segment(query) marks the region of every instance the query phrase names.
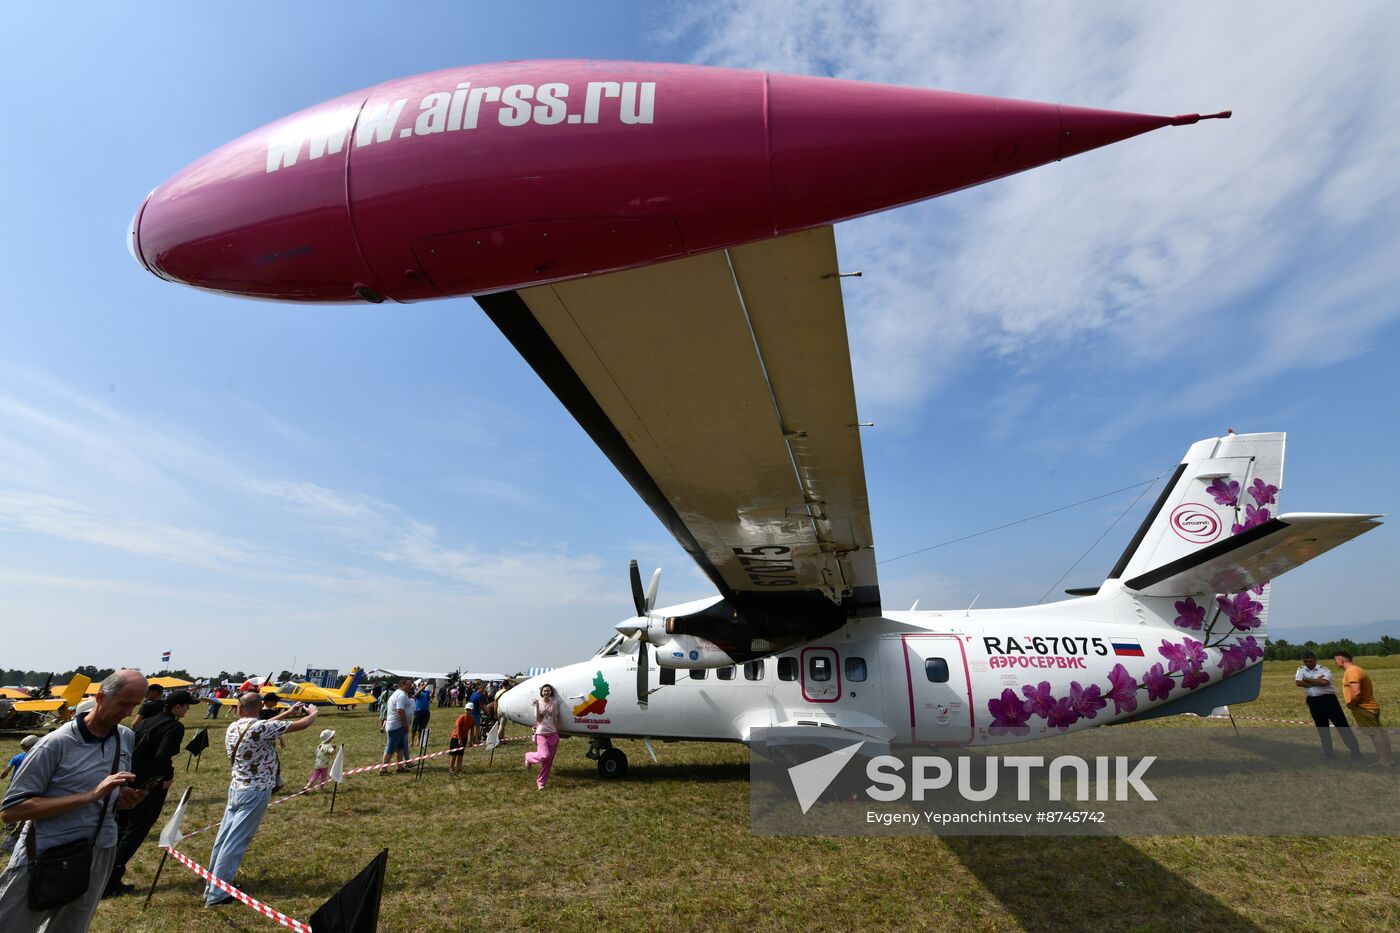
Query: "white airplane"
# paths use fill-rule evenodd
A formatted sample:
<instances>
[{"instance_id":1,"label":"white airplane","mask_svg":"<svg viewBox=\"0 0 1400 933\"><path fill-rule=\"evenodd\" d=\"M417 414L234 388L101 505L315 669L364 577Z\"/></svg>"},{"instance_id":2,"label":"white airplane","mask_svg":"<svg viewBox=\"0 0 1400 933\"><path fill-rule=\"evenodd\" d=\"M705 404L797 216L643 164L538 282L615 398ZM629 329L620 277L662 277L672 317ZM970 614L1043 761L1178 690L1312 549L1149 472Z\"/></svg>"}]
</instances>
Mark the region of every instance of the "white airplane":
<instances>
[{"instance_id":1,"label":"white airplane","mask_svg":"<svg viewBox=\"0 0 1400 933\"><path fill-rule=\"evenodd\" d=\"M835 744L859 738L881 745L975 745L1019 741L1134 719L1211 710L1258 697L1271 579L1379 525L1379 515L1278 513L1285 441L1284 434L1225 435L1193 444L1105 582L1066 601L1017 609L886 612L880 601L833 231L827 227L629 271L481 297L477 299L713 582L718 596L657 609L658 569L645 593L634 561L631 581L636 611L594 657L524 681L501 698L502 714L533 726L532 700L546 681L565 699L563 733L587 736L601 774L617 778L628 766L615 738L747 741L756 727L803 727Z\"/></svg>"}]
</instances>

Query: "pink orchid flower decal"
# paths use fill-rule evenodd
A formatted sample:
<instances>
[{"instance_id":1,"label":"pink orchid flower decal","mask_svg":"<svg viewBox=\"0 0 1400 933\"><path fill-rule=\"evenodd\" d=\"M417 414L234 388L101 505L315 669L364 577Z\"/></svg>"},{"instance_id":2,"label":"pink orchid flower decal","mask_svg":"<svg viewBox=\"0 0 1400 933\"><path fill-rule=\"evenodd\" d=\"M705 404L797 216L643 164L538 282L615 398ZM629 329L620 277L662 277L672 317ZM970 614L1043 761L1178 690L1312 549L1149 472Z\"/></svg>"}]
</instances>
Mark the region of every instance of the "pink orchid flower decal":
<instances>
[{"instance_id":1,"label":"pink orchid flower decal","mask_svg":"<svg viewBox=\"0 0 1400 933\"><path fill-rule=\"evenodd\" d=\"M1080 717L1086 719L1094 719L1098 711L1106 707L1108 701L1103 698L1101 688L1095 683L1082 688L1078 682L1072 682L1069 697L1071 705Z\"/></svg>"},{"instance_id":2,"label":"pink orchid flower decal","mask_svg":"<svg viewBox=\"0 0 1400 933\"><path fill-rule=\"evenodd\" d=\"M1051 707L1046 717L1048 725L1054 728L1065 729L1077 722L1080 716L1074 707L1070 697L1066 696L1058 699Z\"/></svg>"},{"instance_id":3,"label":"pink orchid flower decal","mask_svg":"<svg viewBox=\"0 0 1400 933\"><path fill-rule=\"evenodd\" d=\"M1135 711L1137 706L1136 694L1138 689L1138 684L1123 664L1119 663L1109 673L1110 687L1108 697L1114 702L1114 714Z\"/></svg>"},{"instance_id":4,"label":"pink orchid flower decal","mask_svg":"<svg viewBox=\"0 0 1400 933\"><path fill-rule=\"evenodd\" d=\"M1276 501L1276 495L1279 490L1278 486L1265 483L1263 479L1257 477L1250 486L1248 491L1250 495L1260 507L1272 504Z\"/></svg>"},{"instance_id":5,"label":"pink orchid flower decal","mask_svg":"<svg viewBox=\"0 0 1400 933\"><path fill-rule=\"evenodd\" d=\"M1030 713L1012 689L1008 688L1003 690L1000 698L989 699L987 705L992 717L991 730L996 731L1028 731L1027 722Z\"/></svg>"},{"instance_id":6,"label":"pink orchid flower decal","mask_svg":"<svg viewBox=\"0 0 1400 933\"><path fill-rule=\"evenodd\" d=\"M1262 623L1260 616L1264 607L1250 596L1248 592L1239 592L1232 597L1220 596L1216 598L1217 604L1237 630L1246 631L1258 628Z\"/></svg>"},{"instance_id":7,"label":"pink orchid flower decal","mask_svg":"<svg viewBox=\"0 0 1400 933\"><path fill-rule=\"evenodd\" d=\"M1024 704L1028 713L1048 719L1050 710L1056 702L1051 692L1051 684L1047 681L1042 681L1037 686L1023 685L1021 691L1025 698Z\"/></svg>"},{"instance_id":8,"label":"pink orchid flower decal","mask_svg":"<svg viewBox=\"0 0 1400 933\"><path fill-rule=\"evenodd\" d=\"M1262 658L1264 653L1262 648L1253 636L1248 636L1235 644L1243 650L1247 661L1254 661Z\"/></svg>"},{"instance_id":9,"label":"pink orchid flower decal","mask_svg":"<svg viewBox=\"0 0 1400 933\"><path fill-rule=\"evenodd\" d=\"M1192 630L1198 630L1202 628L1206 607L1197 604L1193 597L1187 597L1186 599L1175 602L1175 608L1178 614L1174 621L1175 626Z\"/></svg>"},{"instance_id":10,"label":"pink orchid flower decal","mask_svg":"<svg viewBox=\"0 0 1400 933\"><path fill-rule=\"evenodd\" d=\"M1272 516L1269 509L1261 507L1257 508L1252 504L1245 505L1246 517L1244 523L1232 523L1232 534L1238 534L1249 529L1268 522Z\"/></svg>"},{"instance_id":11,"label":"pink orchid flower decal","mask_svg":"<svg viewBox=\"0 0 1400 933\"><path fill-rule=\"evenodd\" d=\"M1198 668L1186 672L1182 678L1182 686L1189 690L1193 690L1200 686L1209 682L1210 678L1209 674Z\"/></svg>"},{"instance_id":12,"label":"pink orchid flower decal","mask_svg":"<svg viewBox=\"0 0 1400 933\"><path fill-rule=\"evenodd\" d=\"M1207 487L1206 492L1212 496L1217 504L1233 507L1237 507L1241 484L1237 481L1217 478Z\"/></svg>"},{"instance_id":13,"label":"pink orchid flower decal","mask_svg":"<svg viewBox=\"0 0 1400 933\"><path fill-rule=\"evenodd\" d=\"M1154 663L1144 676L1143 685L1146 689L1149 701L1165 700L1175 686L1175 681L1165 672L1161 663Z\"/></svg>"},{"instance_id":14,"label":"pink orchid flower decal","mask_svg":"<svg viewBox=\"0 0 1400 933\"><path fill-rule=\"evenodd\" d=\"M1217 665L1223 672L1223 676L1229 676L1242 670L1246 667L1248 660L1244 649L1240 644L1223 649L1221 657Z\"/></svg>"}]
</instances>

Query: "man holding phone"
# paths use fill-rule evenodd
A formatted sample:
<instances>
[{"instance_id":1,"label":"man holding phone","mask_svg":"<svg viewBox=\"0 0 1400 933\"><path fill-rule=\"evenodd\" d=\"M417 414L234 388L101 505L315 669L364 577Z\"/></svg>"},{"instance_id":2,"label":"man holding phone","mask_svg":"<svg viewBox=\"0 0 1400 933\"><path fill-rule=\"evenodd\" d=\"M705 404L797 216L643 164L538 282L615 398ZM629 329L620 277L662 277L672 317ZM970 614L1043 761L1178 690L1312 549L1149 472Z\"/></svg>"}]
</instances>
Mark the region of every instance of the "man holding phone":
<instances>
[{"instance_id":1,"label":"man holding phone","mask_svg":"<svg viewBox=\"0 0 1400 933\"><path fill-rule=\"evenodd\" d=\"M102 898L132 893L136 887L123 881L128 861L135 855L159 817L174 777L174 758L180 754L184 739L185 729L181 721L196 700L187 690L177 690L164 700L162 712L141 718L135 729L135 743L131 763L135 786L148 792L146 798L133 808L117 813L117 824L119 833L115 862Z\"/></svg>"},{"instance_id":2,"label":"man holding phone","mask_svg":"<svg viewBox=\"0 0 1400 933\"><path fill-rule=\"evenodd\" d=\"M40 739L0 801L0 817L6 823L28 821L7 869L0 876L0 929L8 933L31 933L38 930L87 931L114 860L117 836L112 812L137 805L146 793L130 785L135 775L129 770L133 733L119 723L133 713L145 693L147 678L137 670L122 669L103 679L93 707ZM38 910L29 908L30 878L29 851L41 857L47 850L90 840L90 870L86 891L67 903Z\"/></svg>"}]
</instances>

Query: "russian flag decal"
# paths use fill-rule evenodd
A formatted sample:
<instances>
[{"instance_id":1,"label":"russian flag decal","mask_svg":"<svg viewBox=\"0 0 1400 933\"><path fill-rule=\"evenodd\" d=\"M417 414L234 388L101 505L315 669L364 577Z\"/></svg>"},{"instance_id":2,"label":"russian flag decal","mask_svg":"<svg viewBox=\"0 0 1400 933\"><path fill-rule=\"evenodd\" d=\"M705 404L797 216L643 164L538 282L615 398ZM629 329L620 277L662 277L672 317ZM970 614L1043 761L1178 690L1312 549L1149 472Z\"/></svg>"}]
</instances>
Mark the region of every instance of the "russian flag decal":
<instances>
[{"instance_id":1,"label":"russian flag decal","mask_svg":"<svg viewBox=\"0 0 1400 933\"><path fill-rule=\"evenodd\" d=\"M1113 651L1115 656L1143 657L1144 653L1139 642L1131 639L1113 639L1112 642Z\"/></svg>"}]
</instances>

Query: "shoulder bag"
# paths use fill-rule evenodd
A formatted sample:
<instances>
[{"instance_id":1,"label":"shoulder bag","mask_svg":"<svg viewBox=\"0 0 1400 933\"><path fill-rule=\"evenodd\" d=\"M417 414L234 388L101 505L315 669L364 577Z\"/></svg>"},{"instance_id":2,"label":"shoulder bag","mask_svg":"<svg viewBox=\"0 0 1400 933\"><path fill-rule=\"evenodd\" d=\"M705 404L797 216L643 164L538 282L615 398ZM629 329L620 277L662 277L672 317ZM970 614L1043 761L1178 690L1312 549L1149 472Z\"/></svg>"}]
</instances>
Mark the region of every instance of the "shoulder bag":
<instances>
[{"instance_id":1,"label":"shoulder bag","mask_svg":"<svg viewBox=\"0 0 1400 933\"><path fill-rule=\"evenodd\" d=\"M29 909L36 912L58 908L82 897L90 887L93 854L104 823L111 796L111 791L104 798L93 839L80 839L50 847L41 852L36 851L36 823L31 820L26 838L29 874L27 898ZM120 726L114 728L116 746L109 775L117 773L121 748Z\"/></svg>"}]
</instances>

